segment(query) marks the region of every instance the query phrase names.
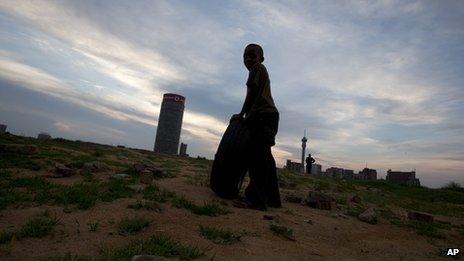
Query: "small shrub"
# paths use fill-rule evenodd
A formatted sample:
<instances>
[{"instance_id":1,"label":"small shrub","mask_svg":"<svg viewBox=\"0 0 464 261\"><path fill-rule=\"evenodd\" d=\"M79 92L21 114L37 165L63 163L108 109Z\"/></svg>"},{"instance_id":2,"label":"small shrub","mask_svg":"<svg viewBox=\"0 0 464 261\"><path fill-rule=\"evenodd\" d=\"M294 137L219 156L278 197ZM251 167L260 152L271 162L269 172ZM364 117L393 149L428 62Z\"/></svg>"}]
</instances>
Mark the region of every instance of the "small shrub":
<instances>
[{"instance_id":1,"label":"small shrub","mask_svg":"<svg viewBox=\"0 0 464 261\"><path fill-rule=\"evenodd\" d=\"M274 232L275 234L283 237L289 240L294 241L295 241L295 239L293 229L285 227L286 226L275 224L276 223L271 223L270 226L270 230Z\"/></svg>"},{"instance_id":2,"label":"small shrub","mask_svg":"<svg viewBox=\"0 0 464 261\"><path fill-rule=\"evenodd\" d=\"M172 201L173 205L178 208L182 208L190 210L193 213L198 215L215 216L224 215L229 213L231 212L222 206L216 203L205 203L201 206L196 205L192 202L188 200L184 197L175 197Z\"/></svg>"},{"instance_id":3,"label":"small shrub","mask_svg":"<svg viewBox=\"0 0 464 261\"><path fill-rule=\"evenodd\" d=\"M135 240L131 242L127 246L114 250L102 249L102 260L130 260L135 255L152 255L168 257L178 257L184 260L192 260L204 256L205 252L197 247L195 247L188 245L184 245L164 235L156 234L146 240Z\"/></svg>"},{"instance_id":4,"label":"small shrub","mask_svg":"<svg viewBox=\"0 0 464 261\"><path fill-rule=\"evenodd\" d=\"M23 226L19 233L20 237L33 237L40 238L45 236L51 233L53 229L54 226L58 223L58 219L54 216L52 217L49 211L45 211L45 212L33 218L29 221L27 222L25 226Z\"/></svg>"},{"instance_id":5,"label":"small shrub","mask_svg":"<svg viewBox=\"0 0 464 261\"><path fill-rule=\"evenodd\" d=\"M58 256L54 256L46 257L39 260L43 261L91 261L92 259L92 258L85 256L74 255L69 252L66 253L66 254Z\"/></svg>"},{"instance_id":6,"label":"small shrub","mask_svg":"<svg viewBox=\"0 0 464 261\"><path fill-rule=\"evenodd\" d=\"M99 221L95 221L97 222L90 222L88 223L88 227L90 232L96 232L98 229L99 225Z\"/></svg>"},{"instance_id":7,"label":"small shrub","mask_svg":"<svg viewBox=\"0 0 464 261\"><path fill-rule=\"evenodd\" d=\"M207 227L200 225L199 224L199 229L201 236L214 242L214 243L218 243L229 244L235 242L240 241L242 235L237 233L232 232L224 229L217 228Z\"/></svg>"},{"instance_id":8,"label":"small shrub","mask_svg":"<svg viewBox=\"0 0 464 261\"><path fill-rule=\"evenodd\" d=\"M3 244L7 243L11 241L14 235L14 233L10 231L0 231L0 245Z\"/></svg>"},{"instance_id":9,"label":"small shrub","mask_svg":"<svg viewBox=\"0 0 464 261\"><path fill-rule=\"evenodd\" d=\"M134 217L132 218L125 218L119 222L118 226L118 230L119 234L124 235L128 235L137 232L150 225L150 221L148 219L141 217Z\"/></svg>"},{"instance_id":10,"label":"small shrub","mask_svg":"<svg viewBox=\"0 0 464 261\"><path fill-rule=\"evenodd\" d=\"M141 209L152 210L159 212L163 211L162 210L161 206L156 202L152 201L143 201L143 202L138 200L136 203L128 205L128 209L129 208L137 210Z\"/></svg>"}]
</instances>

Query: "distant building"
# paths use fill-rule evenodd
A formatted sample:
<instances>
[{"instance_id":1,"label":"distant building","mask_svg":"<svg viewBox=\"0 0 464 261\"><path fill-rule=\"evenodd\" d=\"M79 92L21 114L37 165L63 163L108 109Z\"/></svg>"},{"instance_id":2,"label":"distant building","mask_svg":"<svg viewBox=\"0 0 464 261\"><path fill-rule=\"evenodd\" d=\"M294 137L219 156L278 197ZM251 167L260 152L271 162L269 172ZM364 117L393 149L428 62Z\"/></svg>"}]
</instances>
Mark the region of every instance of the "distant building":
<instances>
[{"instance_id":1,"label":"distant building","mask_svg":"<svg viewBox=\"0 0 464 261\"><path fill-rule=\"evenodd\" d=\"M322 167L320 164L312 164L311 169L311 174L317 175L321 175L321 171Z\"/></svg>"},{"instance_id":2,"label":"distant building","mask_svg":"<svg viewBox=\"0 0 464 261\"><path fill-rule=\"evenodd\" d=\"M332 167L327 169L326 170L326 176L336 178L342 178L343 176L343 170L342 168Z\"/></svg>"},{"instance_id":3,"label":"distant building","mask_svg":"<svg viewBox=\"0 0 464 261\"><path fill-rule=\"evenodd\" d=\"M342 176L344 180L345 179L353 179L354 173L354 171L349 169L344 169L343 172Z\"/></svg>"},{"instance_id":4,"label":"distant building","mask_svg":"<svg viewBox=\"0 0 464 261\"><path fill-rule=\"evenodd\" d=\"M37 137L37 139L44 140L50 139L51 137L51 135L47 133L43 132L41 133L39 133Z\"/></svg>"},{"instance_id":5,"label":"distant building","mask_svg":"<svg viewBox=\"0 0 464 261\"><path fill-rule=\"evenodd\" d=\"M187 144L181 143L180 148L179 156L180 154L180 156L184 156L185 157L189 155L186 153L187 149Z\"/></svg>"},{"instance_id":6,"label":"distant building","mask_svg":"<svg viewBox=\"0 0 464 261\"><path fill-rule=\"evenodd\" d=\"M353 179L360 180L377 180L377 173L375 169L364 168L364 169L357 174L355 174L353 175Z\"/></svg>"},{"instance_id":7,"label":"distant building","mask_svg":"<svg viewBox=\"0 0 464 261\"><path fill-rule=\"evenodd\" d=\"M5 133L7 129L7 125L1 124L0 125L0 134L1 134Z\"/></svg>"},{"instance_id":8,"label":"distant building","mask_svg":"<svg viewBox=\"0 0 464 261\"><path fill-rule=\"evenodd\" d=\"M297 162L292 162L291 160L287 160L285 168L289 170L300 172L302 168L303 167L301 163Z\"/></svg>"},{"instance_id":9,"label":"distant building","mask_svg":"<svg viewBox=\"0 0 464 261\"><path fill-rule=\"evenodd\" d=\"M392 182L400 184L405 184L415 186L420 186L420 182L418 178L415 177L416 172L414 171L408 172L396 171L392 171L390 168L387 172L386 180Z\"/></svg>"},{"instance_id":10,"label":"distant building","mask_svg":"<svg viewBox=\"0 0 464 261\"><path fill-rule=\"evenodd\" d=\"M175 155L178 153L180 136L181 133L183 116L185 103L185 97L177 94L169 93L163 94L163 99L161 105L154 147L154 152Z\"/></svg>"}]
</instances>

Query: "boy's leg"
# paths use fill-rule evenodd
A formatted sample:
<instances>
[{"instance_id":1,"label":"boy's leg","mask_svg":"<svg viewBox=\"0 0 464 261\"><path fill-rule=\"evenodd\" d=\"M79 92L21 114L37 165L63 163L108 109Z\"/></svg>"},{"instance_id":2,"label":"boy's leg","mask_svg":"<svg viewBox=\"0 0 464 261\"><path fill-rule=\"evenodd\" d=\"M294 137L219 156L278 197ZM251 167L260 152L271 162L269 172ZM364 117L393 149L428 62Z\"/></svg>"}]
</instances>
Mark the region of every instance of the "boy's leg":
<instances>
[{"instance_id":1,"label":"boy's leg","mask_svg":"<svg viewBox=\"0 0 464 261\"><path fill-rule=\"evenodd\" d=\"M267 196L267 200L268 206L273 207L281 207L280 191L279 191L277 175L276 166L276 164L271 151L271 148L269 147L267 155L267 166L268 170L266 191Z\"/></svg>"},{"instance_id":2,"label":"boy's leg","mask_svg":"<svg viewBox=\"0 0 464 261\"><path fill-rule=\"evenodd\" d=\"M266 156L264 144L258 139L252 139L250 147L250 153L249 170L250 182L248 186L245 191L246 199L251 202L254 207L266 209L267 195L266 191L267 183L266 177L267 171Z\"/></svg>"}]
</instances>

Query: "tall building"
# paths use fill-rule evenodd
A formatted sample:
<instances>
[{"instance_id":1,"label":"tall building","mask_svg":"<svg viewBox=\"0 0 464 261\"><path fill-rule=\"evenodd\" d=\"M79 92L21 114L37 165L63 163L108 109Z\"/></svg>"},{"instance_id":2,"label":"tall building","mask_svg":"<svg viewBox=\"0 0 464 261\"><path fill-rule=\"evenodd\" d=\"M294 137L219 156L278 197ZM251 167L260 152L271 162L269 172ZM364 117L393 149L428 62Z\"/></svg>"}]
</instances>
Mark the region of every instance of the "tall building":
<instances>
[{"instance_id":1,"label":"tall building","mask_svg":"<svg viewBox=\"0 0 464 261\"><path fill-rule=\"evenodd\" d=\"M302 148L301 165L301 172L304 173L305 171L305 153L307 138L305 136L306 136L306 130L305 132L304 137L303 137L301 141L302 141Z\"/></svg>"},{"instance_id":2,"label":"tall building","mask_svg":"<svg viewBox=\"0 0 464 261\"><path fill-rule=\"evenodd\" d=\"M311 174L317 175L321 175L321 171L322 167L320 164L312 164L311 169Z\"/></svg>"},{"instance_id":3,"label":"tall building","mask_svg":"<svg viewBox=\"0 0 464 261\"><path fill-rule=\"evenodd\" d=\"M301 164L302 163L296 162L292 162L291 160L287 160L285 168L289 170L300 172L302 167Z\"/></svg>"},{"instance_id":4,"label":"tall building","mask_svg":"<svg viewBox=\"0 0 464 261\"><path fill-rule=\"evenodd\" d=\"M37 139L46 140L46 139L50 139L51 137L51 135L47 133L43 132L41 133L39 133L37 137Z\"/></svg>"},{"instance_id":5,"label":"tall building","mask_svg":"<svg viewBox=\"0 0 464 261\"><path fill-rule=\"evenodd\" d=\"M342 173L343 179L353 179L354 173L354 171L349 169L343 169L343 175Z\"/></svg>"},{"instance_id":6,"label":"tall building","mask_svg":"<svg viewBox=\"0 0 464 261\"><path fill-rule=\"evenodd\" d=\"M179 145L185 101L185 97L177 94L169 93L164 94L159 116L157 129L154 147L154 151L160 153L171 154L176 155L178 151Z\"/></svg>"},{"instance_id":7,"label":"tall building","mask_svg":"<svg viewBox=\"0 0 464 261\"><path fill-rule=\"evenodd\" d=\"M416 172L414 171L408 172L396 171L392 171L390 168L387 172L386 180L392 182L401 184L405 184L415 186L420 186L420 182L418 178L415 177Z\"/></svg>"},{"instance_id":8,"label":"tall building","mask_svg":"<svg viewBox=\"0 0 464 261\"><path fill-rule=\"evenodd\" d=\"M5 133L7 129L7 125L1 124L0 125L0 134L1 134Z\"/></svg>"},{"instance_id":9,"label":"tall building","mask_svg":"<svg viewBox=\"0 0 464 261\"><path fill-rule=\"evenodd\" d=\"M337 178L342 178L343 176L343 168L332 167L327 169L326 170L326 175L330 177Z\"/></svg>"},{"instance_id":10,"label":"tall building","mask_svg":"<svg viewBox=\"0 0 464 261\"><path fill-rule=\"evenodd\" d=\"M370 169L366 167L361 171L358 173L353 174L353 179L360 180L377 180L377 171L374 169Z\"/></svg>"},{"instance_id":11,"label":"tall building","mask_svg":"<svg viewBox=\"0 0 464 261\"><path fill-rule=\"evenodd\" d=\"M180 148L180 150L179 155L182 156L188 156L187 152L186 154L187 148L187 144L183 143L181 143Z\"/></svg>"}]
</instances>

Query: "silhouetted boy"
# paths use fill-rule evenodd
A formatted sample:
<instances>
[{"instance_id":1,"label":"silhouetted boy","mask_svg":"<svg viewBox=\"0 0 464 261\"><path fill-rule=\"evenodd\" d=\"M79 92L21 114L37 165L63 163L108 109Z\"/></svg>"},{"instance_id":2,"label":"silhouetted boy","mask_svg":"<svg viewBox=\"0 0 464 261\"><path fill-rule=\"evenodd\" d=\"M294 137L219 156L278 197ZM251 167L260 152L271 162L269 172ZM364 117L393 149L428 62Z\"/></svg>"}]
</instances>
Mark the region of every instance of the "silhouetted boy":
<instances>
[{"instance_id":1,"label":"silhouetted boy","mask_svg":"<svg viewBox=\"0 0 464 261\"><path fill-rule=\"evenodd\" d=\"M311 174L312 164L315 163L315 160L312 156L311 158L311 154L310 153L306 159L306 172L307 174Z\"/></svg>"},{"instance_id":2,"label":"silhouetted boy","mask_svg":"<svg viewBox=\"0 0 464 261\"><path fill-rule=\"evenodd\" d=\"M234 118L244 118L245 124L249 127L251 136L248 172L250 177L250 182L245 192L245 198L234 202L234 206L238 207L259 209L264 210L268 207L281 207L281 203L276 172L276 164L271 152L271 147L275 145L275 136L278 130L279 114L272 97L271 93L269 76L265 66L261 63L264 61L263 50L258 44L249 44L244 51L244 63L249 72L247 83L247 95L241 111L239 114L234 115Z\"/></svg>"}]
</instances>

